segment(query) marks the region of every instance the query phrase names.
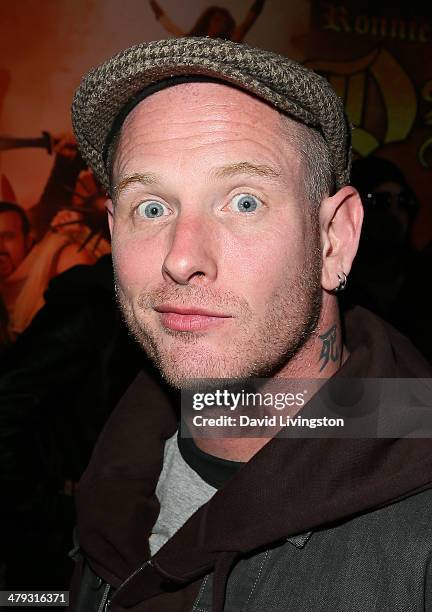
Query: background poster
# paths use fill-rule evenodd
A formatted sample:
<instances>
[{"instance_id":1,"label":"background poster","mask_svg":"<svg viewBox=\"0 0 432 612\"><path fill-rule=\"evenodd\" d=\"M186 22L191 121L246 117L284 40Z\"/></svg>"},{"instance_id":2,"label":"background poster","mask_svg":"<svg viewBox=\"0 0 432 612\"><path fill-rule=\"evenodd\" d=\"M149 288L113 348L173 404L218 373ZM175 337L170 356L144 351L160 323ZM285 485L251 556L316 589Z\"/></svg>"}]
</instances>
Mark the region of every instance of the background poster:
<instances>
[{"instance_id":1,"label":"background poster","mask_svg":"<svg viewBox=\"0 0 432 612\"><path fill-rule=\"evenodd\" d=\"M372 8L360 0L300 0L294 4L278 0L226 0L210 6L207 1L141 0L24 0L20 3L0 2L0 22L3 26L0 43L0 199L16 202L28 212L32 229L32 248L25 247L25 260L4 280L0 263L0 343L4 327L12 340L27 327L44 301L43 294L50 280L62 271L81 263L91 264L110 250L104 205L105 193L86 170L74 146L70 118L71 100L83 74L118 51L136 43L178 35L203 34L231 38L291 56L326 76L342 98L354 126L353 137L354 153L358 157L374 154L394 161L404 172L421 206L412 231L413 245L419 250L432 242L432 205L430 193L430 177L432 162L432 65L430 61L432 38L430 11L412 2L401 7L386 1Z\"/></svg>"},{"instance_id":2,"label":"background poster","mask_svg":"<svg viewBox=\"0 0 432 612\"><path fill-rule=\"evenodd\" d=\"M72 495L105 420L142 365L143 354L119 325L112 279L109 241L104 205L105 193L92 178L77 154L71 131L70 106L74 92L85 72L125 48L137 43L184 34L198 33L230 37L286 55L305 63L327 77L343 100L355 129L352 136L356 157L375 154L396 162L404 171L422 206L413 229L415 246L420 249L432 241L432 209L430 183L432 160L431 15L411 1L401 9L394 3L377 3L367 6L357 1L220 0L216 6L205 0L22 0L18 2L0 0L0 198L21 206L30 216L32 238L21 243L13 271L8 253L2 253L5 230L0 213L0 352L22 334L9 351L5 349L0 387L4 436L0 464L4 502L3 539L0 554L0 587L40 588L68 587L72 563L65 554L72 548L71 535L75 520ZM45 289L54 277L58 284L49 315L34 333L35 324L23 334L44 302ZM412 316L420 326L419 335L424 338L430 326L430 304L416 291L417 303L423 303L423 316ZM79 273L73 286L63 272L79 263L91 264L97 260L98 266L70 270ZM424 275L420 269L418 286L426 290L429 270ZM411 307L415 291L406 292Z\"/></svg>"},{"instance_id":3,"label":"background poster","mask_svg":"<svg viewBox=\"0 0 432 612\"><path fill-rule=\"evenodd\" d=\"M24 0L18 3L0 1L0 21L2 29L0 40L0 134L18 137L39 137L44 130L55 136L71 130L70 117L70 106L73 94L83 74L93 67L124 48L141 42L173 36L155 16L149 2L142 0ZM293 46L290 39L298 33L306 32L309 16L309 5L301 1L294 7L282 0L268 0L253 26L246 35L245 42L295 56L300 59L301 52ZM20 203L27 208L33 205L39 198L53 161L45 150L28 148L0 153L0 172L9 179ZM211 3L201 0L178 2L171 0L160 0L159 4L171 21L186 32L190 31ZM253 4L253 0L221 1L216 5L228 10L237 24L242 22Z\"/></svg>"},{"instance_id":4,"label":"background poster","mask_svg":"<svg viewBox=\"0 0 432 612\"><path fill-rule=\"evenodd\" d=\"M311 5L310 32L307 38L307 65L327 77L344 102L353 125L353 147L356 158L372 154L384 157L397 164L402 170L420 202L421 207L413 231L414 244L420 249L432 240L432 208L431 185L432 153L432 26L430 5L417 2L399 3L381 2L372 4L359 0L351 0L347 2L314 0Z\"/></svg>"}]
</instances>

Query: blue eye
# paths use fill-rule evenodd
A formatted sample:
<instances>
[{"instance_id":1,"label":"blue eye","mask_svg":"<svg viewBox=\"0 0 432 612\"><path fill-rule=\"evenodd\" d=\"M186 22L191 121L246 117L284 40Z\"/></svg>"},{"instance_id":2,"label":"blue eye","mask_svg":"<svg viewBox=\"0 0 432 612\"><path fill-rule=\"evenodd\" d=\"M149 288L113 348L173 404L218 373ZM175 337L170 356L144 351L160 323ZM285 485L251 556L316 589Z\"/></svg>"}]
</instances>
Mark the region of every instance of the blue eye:
<instances>
[{"instance_id":1,"label":"blue eye","mask_svg":"<svg viewBox=\"0 0 432 612\"><path fill-rule=\"evenodd\" d=\"M164 216L166 213L166 207L161 203L157 201L151 201L147 202L142 202L137 208L137 214L141 216L145 217L149 219L152 219Z\"/></svg>"},{"instance_id":2,"label":"blue eye","mask_svg":"<svg viewBox=\"0 0 432 612\"><path fill-rule=\"evenodd\" d=\"M233 207L236 212L242 212L249 213L254 212L261 206L261 202L254 196L250 194L239 194L234 197L232 201Z\"/></svg>"}]
</instances>

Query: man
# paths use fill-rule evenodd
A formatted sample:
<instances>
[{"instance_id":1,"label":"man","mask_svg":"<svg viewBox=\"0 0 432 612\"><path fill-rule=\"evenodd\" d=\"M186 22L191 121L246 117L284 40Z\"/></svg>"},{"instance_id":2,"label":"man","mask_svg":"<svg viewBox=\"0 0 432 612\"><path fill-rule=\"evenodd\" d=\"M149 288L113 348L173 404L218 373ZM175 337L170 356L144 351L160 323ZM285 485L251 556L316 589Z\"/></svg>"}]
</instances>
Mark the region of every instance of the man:
<instances>
[{"instance_id":1,"label":"man","mask_svg":"<svg viewBox=\"0 0 432 612\"><path fill-rule=\"evenodd\" d=\"M361 308L342 319L335 292L344 288L359 241L363 209L357 191L348 185L350 162L349 127L340 102L325 80L284 57L227 41L194 38L153 42L126 50L89 74L76 93L73 109L75 132L83 154L111 195L108 206L118 299L130 328L172 386L193 389L196 379L316 379L323 384L330 378L431 376L428 367L406 340ZM78 489L77 566L73 588L74 610L162 610L345 611L426 609L429 561L432 548L430 529L432 459L428 440L283 439L282 435L187 440L177 435L178 416L144 379L137 379L113 414ZM311 412L310 401L301 412Z\"/></svg>"},{"instance_id":2,"label":"man","mask_svg":"<svg viewBox=\"0 0 432 612\"><path fill-rule=\"evenodd\" d=\"M4 301L5 297L8 299L7 280L25 258L31 247L32 239L30 232L30 225L26 213L19 205L12 202L1 201L0 204L0 352L10 343L9 324L9 316L7 306Z\"/></svg>"},{"instance_id":3,"label":"man","mask_svg":"<svg viewBox=\"0 0 432 612\"><path fill-rule=\"evenodd\" d=\"M0 232L2 225L1 217L7 215L0 238L0 271L3 270L0 280L0 290L8 316L8 334L13 341L30 323L36 313L44 304L44 293L53 277L76 265L95 263L96 257L85 248L79 250L70 221L66 229L61 225L69 220L71 215L72 227L80 226L77 213L65 211L58 213L52 222L51 231L47 232L43 238L33 246L33 238L26 215L18 205L6 203L7 207L14 206L12 210L8 209L0 215ZM19 217L16 211L21 211Z\"/></svg>"},{"instance_id":4,"label":"man","mask_svg":"<svg viewBox=\"0 0 432 612\"><path fill-rule=\"evenodd\" d=\"M30 230L30 225L26 213L18 204L2 201L0 204L0 284L9 277L24 259L31 247L32 241Z\"/></svg>"},{"instance_id":5,"label":"man","mask_svg":"<svg viewBox=\"0 0 432 612\"><path fill-rule=\"evenodd\" d=\"M360 244L351 275L349 287L344 297L369 309L389 322L406 335L431 363L432 361L432 335L429 322L432 304L429 285L423 281L429 274L431 261L426 256L412 246L412 231L419 209L419 204L413 191L401 170L393 163L385 159L372 156L353 162L351 182L359 192L365 205L365 214Z\"/></svg>"}]
</instances>

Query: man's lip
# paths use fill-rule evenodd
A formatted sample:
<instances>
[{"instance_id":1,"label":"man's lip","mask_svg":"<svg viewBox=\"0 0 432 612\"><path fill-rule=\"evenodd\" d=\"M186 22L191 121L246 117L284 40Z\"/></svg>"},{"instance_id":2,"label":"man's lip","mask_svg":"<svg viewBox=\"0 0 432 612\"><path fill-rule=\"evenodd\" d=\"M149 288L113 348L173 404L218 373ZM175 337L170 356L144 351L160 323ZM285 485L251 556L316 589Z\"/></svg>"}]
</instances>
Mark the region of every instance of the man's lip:
<instances>
[{"instance_id":1,"label":"man's lip","mask_svg":"<svg viewBox=\"0 0 432 612\"><path fill-rule=\"evenodd\" d=\"M232 318L231 316L200 308L192 307L181 307L170 305L161 305L154 309L160 314L160 320L163 327L172 331L189 332L201 332L208 331L213 328L224 324L224 322Z\"/></svg>"},{"instance_id":2,"label":"man's lip","mask_svg":"<svg viewBox=\"0 0 432 612\"><path fill-rule=\"evenodd\" d=\"M172 313L182 315L225 318L231 318L231 315L229 315L217 312L195 307L182 307L171 305L161 305L155 308L155 310L160 313Z\"/></svg>"}]
</instances>

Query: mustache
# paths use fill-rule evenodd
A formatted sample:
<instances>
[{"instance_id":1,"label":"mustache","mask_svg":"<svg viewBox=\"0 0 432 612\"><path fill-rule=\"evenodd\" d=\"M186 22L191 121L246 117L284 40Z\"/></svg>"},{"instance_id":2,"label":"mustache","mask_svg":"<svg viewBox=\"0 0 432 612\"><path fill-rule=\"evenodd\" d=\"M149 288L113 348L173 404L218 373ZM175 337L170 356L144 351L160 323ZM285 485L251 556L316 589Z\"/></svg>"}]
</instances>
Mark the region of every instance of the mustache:
<instances>
[{"instance_id":1,"label":"mustache","mask_svg":"<svg viewBox=\"0 0 432 612\"><path fill-rule=\"evenodd\" d=\"M228 314L243 315L251 312L251 309L246 299L240 297L228 290L220 292L213 289L189 285L168 287L162 286L148 291L144 291L139 295L137 303L139 307L143 309L154 309L164 304L171 304L181 307L186 307L191 306L208 308L211 307Z\"/></svg>"}]
</instances>

